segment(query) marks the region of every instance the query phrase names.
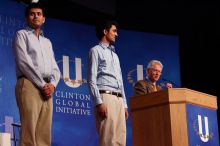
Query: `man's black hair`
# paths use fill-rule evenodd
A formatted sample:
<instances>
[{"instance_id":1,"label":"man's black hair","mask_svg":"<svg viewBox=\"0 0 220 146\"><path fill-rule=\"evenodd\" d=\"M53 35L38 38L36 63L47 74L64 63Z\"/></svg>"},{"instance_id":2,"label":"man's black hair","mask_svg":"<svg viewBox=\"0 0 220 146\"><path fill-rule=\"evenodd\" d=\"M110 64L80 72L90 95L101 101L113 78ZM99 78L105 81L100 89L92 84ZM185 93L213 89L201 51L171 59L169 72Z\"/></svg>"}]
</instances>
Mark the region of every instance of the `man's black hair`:
<instances>
[{"instance_id":1,"label":"man's black hair","mask_svg":"<svg viewBox=\"0 0 220 146\"><path fill-rule=\"evenodd\" d=\"M40 3L31 3L26 7L25 12L25 16L26 18L29 14L30 9L34 8L38 8L42 10L43 14L44 17L45 15L45 11L43 5Z\"/></svg>"},{"instance_id":2,"label":"man's black hair","mask_svg":"<svg viewBox=\"0 0 220 146\"><path fill-rule=\"evenodd\" d=\"M116 21L112 20L103 20L98 22L97 21L96 30L96 35L99 40L101 40L104 35L105 35L104 32L105 28L108 32L109 30L112 26L112 25L116 25L114 26L118 27L118 23Z\"/></svg>"}]
</instances>

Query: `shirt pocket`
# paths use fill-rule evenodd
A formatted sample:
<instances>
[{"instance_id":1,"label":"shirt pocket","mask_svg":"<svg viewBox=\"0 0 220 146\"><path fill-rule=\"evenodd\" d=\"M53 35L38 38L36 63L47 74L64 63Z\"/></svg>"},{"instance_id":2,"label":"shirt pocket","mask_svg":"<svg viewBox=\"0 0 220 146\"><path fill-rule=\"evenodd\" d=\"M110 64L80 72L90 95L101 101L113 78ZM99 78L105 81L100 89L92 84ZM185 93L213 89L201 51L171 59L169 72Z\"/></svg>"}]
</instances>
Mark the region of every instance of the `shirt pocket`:
<instances>
[{"instance_id":1,"label":"shirt pocket","mask_svg":"<svg viewBox=\"0 0 220 146\"><path fill-rule=\"evenodd\" d=\"M105 70L107 67L107 61L104 59L100 59L99 62L99 69L101 70Z\"/></svg>"}]
</instances>

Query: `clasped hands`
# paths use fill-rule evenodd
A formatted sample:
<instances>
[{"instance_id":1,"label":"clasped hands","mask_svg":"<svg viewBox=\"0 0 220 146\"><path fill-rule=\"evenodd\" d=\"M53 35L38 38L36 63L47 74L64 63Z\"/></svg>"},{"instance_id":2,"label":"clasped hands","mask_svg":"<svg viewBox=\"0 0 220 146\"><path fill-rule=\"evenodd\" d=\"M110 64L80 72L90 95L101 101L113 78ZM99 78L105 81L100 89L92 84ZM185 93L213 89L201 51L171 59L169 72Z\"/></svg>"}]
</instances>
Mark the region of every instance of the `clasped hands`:
<instances>
[{"instance_id":1,"label":"clasped hands","mask_svg":"<svg viewBox=\"0 0 220 146\"><path fill-rule=\"evenodd\" d=\"M43 88L42 92L44 96L43 96L45 101L46 100L47 100L52 97L52 93L53 94L55 89L54 85L50 83L46 83Z\"/></svg>"}]
</instances>

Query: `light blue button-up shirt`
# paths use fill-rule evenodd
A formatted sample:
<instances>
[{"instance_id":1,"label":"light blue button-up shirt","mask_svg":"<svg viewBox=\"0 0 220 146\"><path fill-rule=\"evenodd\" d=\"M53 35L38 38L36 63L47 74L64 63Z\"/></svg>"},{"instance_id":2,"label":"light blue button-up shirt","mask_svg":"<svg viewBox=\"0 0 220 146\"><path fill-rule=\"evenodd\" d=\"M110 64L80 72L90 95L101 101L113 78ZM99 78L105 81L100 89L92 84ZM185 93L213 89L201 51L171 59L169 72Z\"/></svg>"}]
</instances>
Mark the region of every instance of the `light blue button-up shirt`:
<instances>
[{"instance_id":1,"label":"light blue button-up shirt","mask_svg":"<svg viewBox=\"0 0 220 146\"><path fill-rule=\"evenodd\" d=\"M42 31L38 38L38 36L35 33L34 29L28 27L25 29L23 29L17 32L13 41L13 49L15 57L16 63L16 73L17 77L24 76L27 78L41 89L43 88L46 83L43 79L43 77L50 77L51 79L51 83L56 87L59 81L60 77L60 71L55 60L54 55L52 48L52 44L51 44L50 40L44 37Z\"/></svg>"},{"instance_id":2,"label":"light blue button-up shirt","mask_svg":"<svg viewBox=\"0 0 220 146\"><path fill-rule=\"evenodd\" d=\"M122 95L124 102L124 107L127 108L127 103L124 90L122 75L121 71L120 64L117 54L116 54L113 46L108 47L108 45L103 43L98 43L100 44L95 46L90 50L89 55L88 76L88 82L91 93L94 98L95 104L96 105L103 103L103 102L100 95L99 90L106 90L123 93L122 94Z\"/></svg>"}]
</instances>

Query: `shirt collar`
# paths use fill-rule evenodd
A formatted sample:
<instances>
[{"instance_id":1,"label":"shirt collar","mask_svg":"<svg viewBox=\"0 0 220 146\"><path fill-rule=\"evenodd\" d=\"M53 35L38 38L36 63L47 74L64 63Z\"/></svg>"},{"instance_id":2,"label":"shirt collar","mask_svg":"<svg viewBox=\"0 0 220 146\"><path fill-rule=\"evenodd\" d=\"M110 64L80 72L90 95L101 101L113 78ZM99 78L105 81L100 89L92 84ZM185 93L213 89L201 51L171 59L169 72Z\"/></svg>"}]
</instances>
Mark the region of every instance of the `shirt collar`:
<instances>
[{"instance_id":1,"label":"shirt collar","mask_svg":"<svg viewBox=\"0 0 220 146\"><path fill-rule=\"evenodd\" d=\"M29 26L27 26L26 29L28 32L29 33L34 33L35 30ZM44 36L43 31L44 30L40 30L40 35L43 36Z\"/></svg>"},{"instance_id":2,"label":"shirt collar","mask_svg":"<svg viewBox=\"0 0 220 146\"><path fill-rule=\"evenodd\" d=\"M104 49L109 49L114 52L115 52L115 47L112 45L107 44L102 42L100 42L99 45Z\"/></svg>"},{"instance_id":3,"label":"shirt collar","mask_svg":"<svg viewBox=\"0 0 220 146\"><path fill-rule=\"evenodd\" d=\"M157 85L153 83L152 82L147 76L146 79L152 86Z\"/></svg>"}]
</instances>

